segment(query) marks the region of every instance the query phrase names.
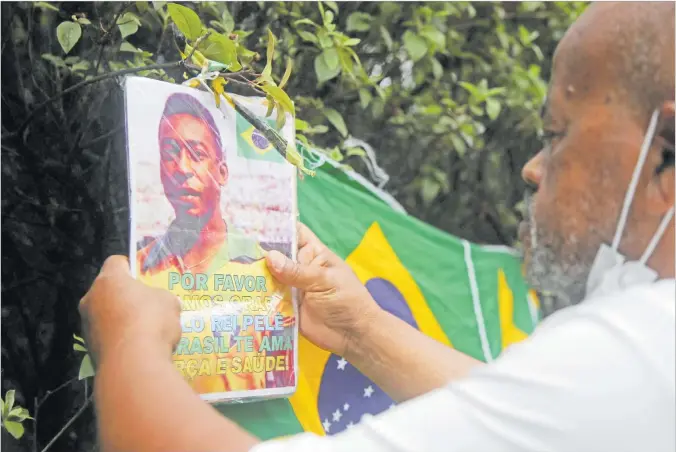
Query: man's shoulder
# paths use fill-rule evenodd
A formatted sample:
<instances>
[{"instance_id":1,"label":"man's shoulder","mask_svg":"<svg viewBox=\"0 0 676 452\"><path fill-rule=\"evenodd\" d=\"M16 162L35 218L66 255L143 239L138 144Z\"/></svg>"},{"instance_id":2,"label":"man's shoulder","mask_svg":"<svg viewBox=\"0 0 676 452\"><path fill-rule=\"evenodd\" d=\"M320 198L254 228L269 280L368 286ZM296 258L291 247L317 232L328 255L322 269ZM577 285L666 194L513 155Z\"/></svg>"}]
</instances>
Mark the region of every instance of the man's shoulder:
<instances>
[{"instance_id":1,"label":"man's shoulder","mask_svg":"<svg viewBox=\"0 0 676 452\"><path fill-rule=\"evenodd\" d=\"M163 237L148 237L137 244L136 259L137 270L140 275L144 275L153 274L163 270L169 267L169 261L170 255L162 244Z\"/></svg>"}]
</instances>

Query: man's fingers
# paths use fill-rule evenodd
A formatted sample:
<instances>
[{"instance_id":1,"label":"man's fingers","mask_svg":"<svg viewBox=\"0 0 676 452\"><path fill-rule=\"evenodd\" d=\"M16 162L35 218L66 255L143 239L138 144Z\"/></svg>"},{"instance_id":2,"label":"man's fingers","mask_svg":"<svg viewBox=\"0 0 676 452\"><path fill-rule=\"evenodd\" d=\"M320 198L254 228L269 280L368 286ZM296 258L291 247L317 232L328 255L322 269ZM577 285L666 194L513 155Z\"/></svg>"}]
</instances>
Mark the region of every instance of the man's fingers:
<instances>
[{"instance_id":1,"label":"man's fingers","mask_svg":"<svg viewBox=\"0 0 676 452\"><path fill-rule=\"evenodd\" d=\"M301 248L306 246L310 244L314 250L324 245L313 232L306 226L302 223L298 222L297 224L298 234L298 247Z\"/></svg>"},{"instance_id":2,"label":"man's fingers","mask_svg":"<svg viewBox=\"0 0 676 452\"><path fill-rule=\"evenodd\" d=\"M314 249L313 245L308 245L301 247L298 251L297 256L297 260L300 264L304 265L308 265L314 258L318 253L318 251Z\"/></svg>"},{"instance_id":3,"label":"man's fingers","mask_svg":"<svg viewBox=\"0 0 676 452\"><path fill-rule=\"evenodd\" d=\"M310 285L316 282L318 274L313 269L304 265L294 262L281 253L273 250L266 257L267 263L270 271L274 277L282 283L288 285L301 289L305 289Z\"/></svg>"},{"instance_id":4,"label":"man's fingers","mask_svg":"<svg viewBox=\"0 0 676 452\"><path fill-rule=\"evenodd\" d=\"M118 255L114 255L107 258L104 263L101 269L100 274L112 275L115 274L125 275L130 276L130 267L129 260L126 256Z\"/></svg>"}]
</instances>

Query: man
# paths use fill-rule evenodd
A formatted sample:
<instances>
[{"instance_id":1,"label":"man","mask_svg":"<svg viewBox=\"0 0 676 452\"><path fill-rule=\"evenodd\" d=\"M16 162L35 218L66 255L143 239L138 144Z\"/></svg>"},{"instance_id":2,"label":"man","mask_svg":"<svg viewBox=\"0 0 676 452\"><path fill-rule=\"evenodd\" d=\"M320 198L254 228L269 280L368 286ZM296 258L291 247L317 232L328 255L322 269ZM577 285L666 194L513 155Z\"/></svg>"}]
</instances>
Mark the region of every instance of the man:
<instances>
[{"instance_id":1,"label":"man","mask_svg":"<svg viewBox=\"0 0 676 452\"><path fill-rule=\"evenodd\" d=\"M168 98L159 124L160 176L165 195L175 211L175 217L164 235L153 240L137 252L136 272L140 280L153 287L169 289L182 299L184 335L176 351L175 365L199 393L214 393L266 388L266 372L251 372L251 359L257 354L263 335L271 333L258 331L252 325L241 331L234 327L226 331L211 331L208 310L217 305L226 315L237 315L241 321L243 315L266 314L248 310L252 304L226 302L233 296L243 299L241 291L227 290L227 278L249 276L266 278L267 283L255 289L264 289L244 295L272 298L278 287L269 277L262 248L253 240L227 226L221 212L221 190L229 177L221 137L212 115L193 95L176 92ZM286 288L278 306L271 306L271 318L280 311L287 320L293 317L290 294ZM253 336L252 351L246 351L244 343L236 341L236 336ZM292 353L287 353L286 361L292 364Z\"/></svg>"},{"instance_id":2,"label":"man","mask_svg":"<svg viewBox=\"0 0 676 452\"><path fill-rule=\"evenodd\" d=\"M347 267L306 229L300 231L298 263L271 252L267 259L275 277L302 289L301 332L311 341L346 358L402 404L330 438L307 434L262 444L199 402L177 381L166 361L176 336L174 315L153 321L154 335L143 344L145 354L123 340L137 328L123 316L127 299L144 297L150 304L142 317L148 321L172 301L161 292L153 293L129 278L123 257L108 260L82 307L90 322L99 369L96 384L99 427L103 444L115 450L342 451L527 451L531 452L670 451L676 449L674 377L675 332L673 123L674 119L674 3L602 3L591 6L565 36L557 49L545 116L548 143L524 168L523 176L536 187L524 233L527 274L534 287L553 290L579 303L550 316L529 339L514 345L492 363L484 365L426 337L377 306ZM139 363L143 370L162 376L161 387L152 387L115 368L116 361ZM127 412L143 413L144 423L124 419ZM107 326L108 308L123 321ZM181 406L181 414L166 413L170 406ZM116 394L126 392L124 403L116 401ZM115 287L124 293L117 296L108 295ZM152 351L154 362L141 362Z\"/></svg>"}]
</instances>

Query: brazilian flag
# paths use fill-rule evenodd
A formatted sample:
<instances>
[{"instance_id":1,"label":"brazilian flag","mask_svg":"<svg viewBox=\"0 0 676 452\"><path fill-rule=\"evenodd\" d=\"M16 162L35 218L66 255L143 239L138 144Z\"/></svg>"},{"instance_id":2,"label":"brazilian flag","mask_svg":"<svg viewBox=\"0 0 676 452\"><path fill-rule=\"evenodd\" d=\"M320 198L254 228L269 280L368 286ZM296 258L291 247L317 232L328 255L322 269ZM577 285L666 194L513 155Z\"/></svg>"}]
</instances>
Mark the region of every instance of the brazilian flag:
<instances>
[{"instance_id":1,"label":"brazilian flag","mask_svg":"<svg viewBox=\"0 0 676 452\"><path fill-rule=\"evenodd\" d=\"M272 145L263 134L252 125L242 116L236 112L236 124L237 146L239 156L247 159L280 163L284 163L285 159L282 156ZM265 118L260 118L268 123L271 127L276 128L275 121Z\"/></svg>"},{"instance_id":2,"label":"brazilian flag","mask_svg":"<svg viewBox=\"0 0 676 452\"><path fill-rule=\"evenodd\" d=\"M379 196L342 170L329 163L324 163L313 176L298 181L300 219L313 230L321 240L349 264L380 306L424 333L451 347L483 361L491 361L512 344L521 341L532 332L540 318L539 301L525 284L519 259L511 249L480 246L450 235L396 210ZM299 370L297 391L291 398L221 407L220 411L260 438L266 439L308 431L323 435L331 435L357 424L365 413L376 414L393 407L394 401L346 360L318 348L301 337L299 344Z\"/></svg>"}]
</instances>

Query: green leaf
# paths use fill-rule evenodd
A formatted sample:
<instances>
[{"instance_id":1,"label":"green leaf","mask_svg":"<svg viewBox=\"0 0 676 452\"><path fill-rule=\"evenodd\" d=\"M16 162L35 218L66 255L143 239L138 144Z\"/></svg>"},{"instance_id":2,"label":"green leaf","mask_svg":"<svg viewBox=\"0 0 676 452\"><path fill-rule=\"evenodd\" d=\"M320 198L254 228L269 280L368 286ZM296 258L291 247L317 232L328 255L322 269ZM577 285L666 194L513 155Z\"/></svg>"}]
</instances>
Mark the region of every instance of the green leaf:
<instances>
[{"instance_id":1,"label":"green leaf","mask_svg":"<svg viewBox=\"0 0 676 452\"><path fill-rule=\"evenodd\" d=\"M474 104L470 104L470 111L475 115L479 116L483 115L483 111L481 107L478 105Z\"/></svg>"},{"instance_id":2,"label":"green leaf","mask_svg":"<svg viewBox=\"0 0 676 452\"><path fill-rule=\"evenodd\" d=\"M144 13L149 9L149 5L148 1L136 1L136 7L138 12L140 13Z\"/></svg>"},{"instance_id":3,"label":"green leaf","mask_svg":"<svg viewBox=\"0 0 676 452\"><path fill-rule=\"evenodd\" d=\"M347 149L346 156L351 157L349 156L354 156L365 157L366 153L364 149L359 147L351 147Z\"/></svg>"},{"instance_id":4,"label":"green leaf","mask_svg":"<svg viewBox=\"0 0 676 452\"><path fill-rule=\"evenodd\" d=\"M362 88L358 90L360 102L362 109L366 109L370 103L372 99L372 94L367 90L368 89Z\"/></svg>"},{"instance_id":5,"label":"green leaf","mask_svg":"<svg viewBox=\"0 0 676 452\"><path fill-rule=\"evenodd\" d=\"M269 95L268 96L267 94L266 99L268 103L268 107L266 111L265 117L270 117L273 112L276 105L276 103L274 99Z\"/></svg>"},{"instance_id":6,"label":"green leaf","mask_svg":"<svg viewBox=\"0 0 676 452\"><path fill-rule=\"evenodd\" d=\"M317 43L317 38L313 33L301 30L300 30L296 33L304 40L310 42Z\"/></svg>"},{"instance_id":7,"label":"green leaf","mask_svg":"<svg viewBox=\"0 0 676 452\"><path fill-rule=\"evenodd\" d=\"M22 407L16 407L12 409L12 410L9 414L7 419L11 421L22 422L26 419L32 419L29 415L29 413L27 409Z\"/></svg>"},{"instance_id":8,"label":"green leaf","mask_svg":"<svg viewBox=\"0 0 676 452\"><path fill-rule=\"evenodd\" d=\"M87 60L83 60L71 66L71 71L75 72L82 71L86 71L90 68L90 64Z\"/></svg>"},{"instance_id":9,"label":"green leaf","mask_svg":"<svg viewBox=\"0 0 676 452\"><path fill-rule=\"evenodd\" d=\"M426 53L428 49L427 44L424 39L407 29L403 36L404 45L409 55L414 62L419 61Z\"/></svg>"},{"instance_id":10,"label":"green leaf","mask_svg":"<svg viewBox=\"0 0 676 452\"><path fill-rule=\"evenodd\" d=\"M64 53L68 54L77 43L82 35L81 26L75 22L67 21L60 23L56 30L57 39Z\"/></svg>"},{"instance_id":11,"label":"green leaf","mask_svg":"<svg viewBox=\"0 0 676 452\"><path fill-rule=\"evenodd\" d=\"M87 349L83 346L80 344L76 343L74 344L73 345L73 349L77 351L86 352L87 352Z\"/></svg>"},{"instance_id":12,"label":"green leaf","mask_svg":"<svg viewBox=\"0 0 676 452\"><path fill-rule=\"evenodd\" d=\"M446 44L446 40L445 36L442 32L432 25L428 25L421 30L421 35L429 40L436 45L438 49L444 49Z\"/></svg>"},{"instance_id":13,"label":"green leaf","mask_svg":"<svg viewBox=\"0 0 676 452\"><path fill-rule=\"evenodd\" d=\"M286 116L284 108L279 104L278 105L277 115L276 122L276 129L278 130L282 130L286 122Z\"/></svg>"},{"instance_id":14,"label":"green leaf","mask_svg":"<svg viewBox=\"0 0 676 452\"><path fill-rule=\"evenodd\" d=\"M432 69L435 79L439 80L443 75L443 67L439 61L435 58L432 58Z\"/></svg>"},{"instance_id":15,"label":"green leaf","mask_svg":"<svg viewBox=\"0 0 676 452\"><path fill-rule=\"evenodd\" d=\"M303 131L309 128L310 127L309 123L301 119L297 118L295 120L295 125L296 131Z\"/></svg>"},{"instance_id":16,"label":"green leaf","mask_svg":"<svg viewBox=\"0 0 676 452\"><path fill-rule=\"evenodd\" d=\"M132 45L129 42L125 41L121 43L119 51L122 52L129 52L136 53L140 51Z\"/></svg>"},{"instance_id":17,"label":"green leaf","mask_svg":"<svg viewBox=\"0 0 676 452\"><path fill-rule=\"evenodd\" d=\"M328 8L332 9L337 15L339 13L338 6L336 2L332 1L325 1L323 2Z\"/></svg>"},{"instance_id":18,"label":"green leaf","mask_svg":"<svg viewBox=\"0 0 676 452\"><path fill-rule=\"evenodd\" d=\"M339 112L331 108L327 108L323 112L329 121L340 133L344 137L346 137L348 133L347 127L342 116L341 116Z\"/></svg>"},{"instance_id":19,"label":"green leaf","mask_svg":"<svg viewBox=\"0 0 676 452\"><path fill-rule=\"evenodd\" d=\"M455 134L453 134L449 136L454 147L454 149L458 155L463 156L466 150L466 146L464 140L459 136Z\"/></svg>"},{"instance_id":20,"label":"green leaf","mask_svg":"<svg viewBox=\"0 0 676 452\"><path fill-rule=\"evenodd\" d=\"M234 41L222 34L213 32L200 44L199 49L206 58L229 66L228 69L233 72L240 70L241 66L237 59L237 47Z\"/></svg>"},{"instance_id":21,"label":"green leaf","mask_svg":"<svg viewBox=\"0 0 676 452\"><path fill-rule=\"evenodd\" d=\"M331 159L337 162L341 162L344 158L339 148L335 147L333 148L332 148L328 154Z\"/></svg>"},{"instance_id":22,"label":"green leaf","mask_svg":"<svg viewBox=\"0 0 676 452\"><path fill-rule=\"evenodd\" d=\"M344 43L343 41L343 46L353 46L358 45L361 41L361 39L355 38L349 38L351 39L347 39Z\"/></svg>"},{"instance_id":23,"label":"green leaf","mask_svg":"<svg viewBox=\"0 0 676 452\"><path fill-rule=\"evenodd\" d=\"M58 67L65 67L66 65L63 59L59 57L49 54L42 54L41 57L46 60Z\"/></svg>"},{"instance_id":24,"label":"green leaf","mask_svg":"<svg viewBox=\"0 0 676 452\"><path fill-rule=\"evenodd\" d=\"M267 52L266 54L267 58L266 65L262 73L264 75L271 76L272 70L272 64L274 56L274 51L276 42L276 38L270 29L268 27L268 39Z\"/></svg>"},{"instance_id":25,"label":"green leaf","mask_svg":"<svg viewBox=\"0 0 676 452\"><path fill-rule=\"evenodd\" d=\"M321 134L327 133L329 129L327 125L321 124L310 128L306 130L306 134L310 135Z\"/></svg>"},{"instance_id":26,"label":"green leaf","mask_svg":"<svg viewBox=\"0 0 676 452\"><path fill-rule=\"evenodd\" d=\"M463 88L469 92L471 97L477 97L479 94L479 88L478 88L474 85L468 82L459 82L459 85Z\"/></svg>"},{"instance_id":27,"label":"green leaf","mask_svg":"<svg viewBox=\"0 0 676 452\"><path fill-rule=\"evenodd\" d=\"M153 7L155 10L159 10L163 8L166 4L168 2L164 1L152 1Z\"/></svg>"},{"instance_id":28,"label":"green leaf","mask_svg":"<svg viewBox=\"0 0 676 452\"><path fill-rule=\"evenodd\" d=\"M41 8L51 10L57 12L59 12L59 9L53 5L47 2L38 2L34 4L36 8Z\"/></svg>"},{"instance_id":29,"label":"green leaf","mask_svg":"<svg viewBox=\"0 0 676 452\"><path fill-rule=\"evenodd\" d=\"M73 335L73 336L75 340L84 344L85 343L84 339L74 334Z\"/></svg>"},{"instance_id":30,"label":"green leaf","mask_svg":"<svg viewBox=\"0 0 676 452\"><path fill-rule=\"evenodd\" d=\"M13 389L8 391L7 391L4 402L3 417L3 418L7 418L8 414L13 408L15 400L15 390Z\"/></svg>"},{"instance_id":31,"label":"green leaf","mask_svg":"<svg viewBox=\"0 0 676 452\"><path fill-rule=\"evenodd\" d=\"M366 13L356 11L350 14L347 19L346 30L347 32L353 31L362 32L367 31L370 29L372 18L372 16Z\"/></svg>"},{"instance_id":32,"label":"green leaf","mask_svg":"<svg viewBox=\"0 0 676 452\"><path fill-rule=\"evenodd\" d=\"M333 21L334 17L334 13L331 11L326 11L324 14L324 20L326 24L331 24Z\"/></svg>"},{"instance_id":33,"label":"green leaf","mask_svg":"<svg viewBox=\"0 0 676 452\"><path fill-rule=\"evenodd\" d=\"M137 32L139 27L140 23L138 19L134 14L127 12L118 19L117 24L123 39Z\"/></svg>"},{"instance_id":34,"label":"green leaf","mask_svg":"<svg viewBox=\"0 0 676 452\"><path fill-rule=\"evenodd\" d=\"M91 25L91 23L87 18L81 17L82 18L77 18L77 22L82 25Z\"/></svg>"},{"instance_id":35,"label":"green leaf","mask_svg":"<svg viewBox=\"0 0 676 452\"><path fill-rule=\"evenodd\" d=\"M233 18L228 9L227 6L225 6L222 14L221 21L224 28L224 32L227 34L231 33L234 30L235 26L234 18Z\"/></svg>"},{"instance_id":36,"label":"green leaf","mask_svg":"<svg viewBox=\"0 0 676 452\"><path fill-rule=\"evenodd\" d=\"M334 70L339 67L340 63L339 55L337 50L334 46L330 48L326 49L322 52L321 56L324 58L326 65L330 70Z\"/></svg>"},{"instance_id":37,"label":"green leaf","mask_svg":"<svg viewBox=\"0 0 676 452\"><path fill-rule=\"evenodd\" d=\"M323 83L336 77L341 71L341 66L339 65L335 68L332 69L328 67L322 53L314 58L314 66L317 77L319 84Z\"/></svg>"},{"instance_id":38,"label":"green leaf","mask_svg":"<svg viewBox=\"0 0 676 452\"><path fill-rule=\"evenodd\" d=\"M422 180L421 189L421 195L424 203L427 204L431 203L437 196L442 186L436 181L432 179L426 178Z\"/></svg>"},{"instance_id":39,"label":"green leaf","mask_svg":"<svg viewBox=\"0 0 676 452\"><path fill-rule=\"evenodd\" d=\"M297 26L303 24L307 24L312 25L316 27L318 27L320 26L308 18L304 18L294 22L294 25Z\"/></svg>"},{"instance_id":40,"label":"green leaf","mask_svg":"<svg viewBox=\"0 0 676 452\"><path fill-rule=\"evenodd\" d=\"M292 71L293 65L293 59L289 57L287 57L287 65L284 73L279 85L280 88L284 88L290 77Z\"/></svg>"},{"instance_id":41,"label":"green leaf","mask_svg":"<svg viewBox=\"0 0 676 452\"><path fill-rule=\"evenodd\" d=\"M333 47L334 45L333 39L327 34L322 31L321 30L319 34L318 35L317 34L320 45L321 48L324 49Z\"/></svg>"},{"instance_id":42,"label":"green leaf","mask_svg":"<svg viewBox=\"0 0 676 452\"><path fill-rule=\"evenodd\" d=\"M198 15L191 9L176 3L168 3L167 8L169 15L179 29L185 36L189 40L193 41L199 38L202 33L202 24Z\"/></svg>"},{"instance_id":43,"label":"green leaf","mask_svg":"<svg viewBox=\"0 0 676 452\"><path fill-rule=\"evenodd\" d=\"M380 32L384 42L388 50L392 50L393 45L393 41L389 32L384 26L380 26Z\"/></svg>"},{"instance_id":44,"label":"green leaf","mask_svg":"<svg viewBox=\"0 0 676 452\"><path fill-rule=\"evenodd\" d=\"M272 85L266 84L260 87L262 90L274 98L276 102L280 104L283 108L285 110L289 112L295 117L295 110L294 105L287 93L279 87Z\"/></svg>"},{"instance_id":45,"label":"green leaf","mask_svg":"<svg viewBox=\"0 0 676 452\"><path fill-rule=\"evenodd\" d=\"M495 120L498 116L501 110L501 106L500 102L496 99L492 98L487 98L485 107L487 114L491 120Z\"/></svg>"},{"instance_id":46,"label":"green leaf","mask_svg":"<svg viewBox=\"0 0 676 452\"><path fill-rule=\"evenodd\" d=\"M82 380L86 378L94 376L95 372L93 366L90 355L88 354L83 357L79 371L79 380Z\"/></svg>"},{"instance_id":47,"label":"green leaf","mask_svg":"<svg viewBox=\"0 0 676 452\"><path fill-rule=\"evenodd\" d=\"M24 428L22 424L18 422L10 421L5 421L3 424L6 429L15 439L19 439L23 436L24 432Z\"/></svg>"}]
</instances>

